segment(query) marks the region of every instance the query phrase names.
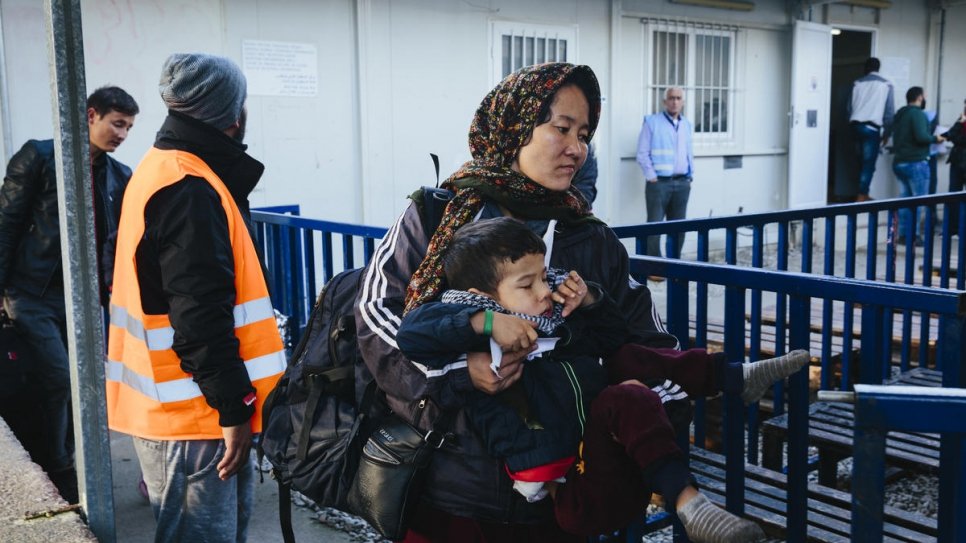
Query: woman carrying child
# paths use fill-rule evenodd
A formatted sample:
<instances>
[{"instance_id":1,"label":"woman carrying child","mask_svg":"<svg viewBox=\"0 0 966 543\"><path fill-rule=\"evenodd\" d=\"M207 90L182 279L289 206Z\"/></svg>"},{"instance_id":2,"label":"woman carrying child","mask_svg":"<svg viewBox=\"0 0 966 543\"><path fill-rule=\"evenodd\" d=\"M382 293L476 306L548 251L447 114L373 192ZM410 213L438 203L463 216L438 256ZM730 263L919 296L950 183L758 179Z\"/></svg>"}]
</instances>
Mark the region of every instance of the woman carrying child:
<instances>
[{"instance_id":1,"label":"woman carrying child","mask_svg":"<svg viewBox=\"0 0 966 543\"><path fill-rule=\"evenodd\" d=\"M524 360L534 346L503 351L499 374L492 371L489 352L471 352L437 368L408 359L399 350L396 337L403 312L435 299L446 288L442 261L457 229L478 219L508 216L522 220L547 242L551 267L579 271L582 279L595 283L614 301L629 325L627 342L652 348L676 348L678 342L664 330L646 288L630 280L627 252L611 230L589 212L586 202L570 181L585 159L588 145L599 121L600 93L594 73L588 67L557 63L527 67L503 80L483 101L469 130L472 159L442 185L455 193L435 231L425 232L419 206L414 202L393 226L375 253L363 280L357 314L359 342L365 361L395 412L424 428L438 418L440 410L461 410L474 389L493 395L504 391L521 378ZM559 528L552 499L529 502L514 490L502 459L492 457L465 415L460 415L451 430L457 437L434 456L420 508L405 541L414 542L582 541ZM664 376L676 382L700 385L690 391L703 395L716 393L728 384L726 376L712 367L709 356L689 356L688 351L665 366ZM642 386L628 385L617 389L651 404L655 413L641 414L641 418L664 415L653 392ZM661 464L681 454L673 444L661 444L662 458L648 452L648 462ZM720 510L706 502L696 517ZM697 500L685 483L680 495L690 501ZM643 497L645 467L637 463Z\"/></svg>"}]
</instances>

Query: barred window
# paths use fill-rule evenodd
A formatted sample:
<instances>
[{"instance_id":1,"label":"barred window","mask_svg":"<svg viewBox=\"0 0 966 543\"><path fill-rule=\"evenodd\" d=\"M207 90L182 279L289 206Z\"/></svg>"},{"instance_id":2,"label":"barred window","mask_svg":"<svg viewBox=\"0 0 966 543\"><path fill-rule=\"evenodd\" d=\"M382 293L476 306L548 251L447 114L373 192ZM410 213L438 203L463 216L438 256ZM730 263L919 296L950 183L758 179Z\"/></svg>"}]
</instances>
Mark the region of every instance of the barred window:
<instances>
[{"instance_id":1,"label":"barred window","mask_svg":"<svg viewBox=\"0 0 966 543\"><path fill-rule=\"evenodd\" d=\"M734 48L737 32L737 28L719 25L651 19L641 19L648 28L646 47L650 47L650 53L643 56L651 65L644 70L648 77L645 99L648 114L662 111L664 95L668 88L679 87L685 90L685 106L684 115L693 121L697 143L723 140L733 138L734 100Z\"/></svg>"},{"instance_id":2,"label":"barred window","mask_svg":"<svg viewBox=\"0 0 966 543\"><path fill-rule=\"evenodd\" d=\"M572 26L551 26L497 21L492 23L492 40L493 50L491 84L495 85L509 74L525 66L547 62L576 62L576 28Z\"/></svg>"}]
</instances>

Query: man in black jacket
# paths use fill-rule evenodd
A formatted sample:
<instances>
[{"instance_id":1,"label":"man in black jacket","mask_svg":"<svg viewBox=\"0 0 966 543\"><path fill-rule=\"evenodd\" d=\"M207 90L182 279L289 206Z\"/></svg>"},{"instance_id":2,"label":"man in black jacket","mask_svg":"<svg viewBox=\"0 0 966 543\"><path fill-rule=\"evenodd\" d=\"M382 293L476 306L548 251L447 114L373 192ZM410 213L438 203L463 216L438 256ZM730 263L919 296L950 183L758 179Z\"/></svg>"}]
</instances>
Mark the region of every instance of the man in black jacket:
<instances>
[{"instance_id":1,"label":"man in black jacket","mask_svg":"<svg viewBox=\"0 0 966 543\"><path fill-rule=\"evenodd\" d=\"M110 428L132 435L157 524L156 542L195 540L226 543L245 540L254 495L254 465L250 453L253 433L260 432L260 406L285 368L284 354L266 284L253 240L248 198L265 168L245 151L247 85L241 69L229 58L204 54L173 54L164 63L158 88L168 113L152 147L137 167L127 191L120 220L111 311L107 381L107 409Z\"/></svg>"},{"instance_id":2,"label":"man in black jacket","mask_svg":"<svg viewBox=\"0 0 966 543\"><path fill-rule=\"evenodd\" d=\"M34 378L41 390L42 428L30 428L32 432L43 431L42 448L30 450L34 458L48 473L65 499L73 503L77 500L76 479L73 464L73 435L70 431L70 387L66 332L66 318L54 149L53 140L30 140L11 158L0 192L0 289L4 294L4 308L29 346L34 364ZM107 300L114 258L113 247L123 194L131 174L131 169L109 156L126 138L139 111L137 103L128 93L117 87L101 87L89 96L87 103L90 159L94 192L95 229L102 300Z\"/></svg>"}]
</instances>

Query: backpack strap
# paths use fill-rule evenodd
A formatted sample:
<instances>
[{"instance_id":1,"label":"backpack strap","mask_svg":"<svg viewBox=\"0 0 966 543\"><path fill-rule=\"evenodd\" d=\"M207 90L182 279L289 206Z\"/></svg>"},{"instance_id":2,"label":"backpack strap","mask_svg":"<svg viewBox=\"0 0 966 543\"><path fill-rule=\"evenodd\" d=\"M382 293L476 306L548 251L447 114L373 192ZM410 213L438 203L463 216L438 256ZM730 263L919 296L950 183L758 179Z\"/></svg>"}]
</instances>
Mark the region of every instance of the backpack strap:
<instances>
[{"instance_id":1,"label":"backpack strap","mask_svg":"<svg viewBox=\"0 0 966 543\"><path fill-rule=\"evenodd\" d=\"M440 171L439 160L437 154L429 153L434 164L434 169L436 177L436 183L435 187L424 186L410 194L409 198L416 204L421 218L422 225L427 236L431 236L441 221L446 206L455 194L449 190L439 188Z\"/></svg>"},{"instance_id":2,"label":"backpack strap","mask_svg":"<svg viewBox=\"0 0 966 543\"><path fill-rule=\"evenodd\" d=\"M453 192L445 189L430 187L422 187L408 196L418 208L423 228L427 236L431 237L433 233L441 222L445 209L449 202L454 196Z\"/></svg>"},{"instance_id":3,"label":"backpack strap","mask_svg":"<svg viewBox=\"0 0 966 543\"><path fill-rule=\"evenodd\" d=\"M277 478L278 484L278 491L279 521L284 543L295 543L295 537L292 522L291 509L292 505L290 488L289 484L282 483Z\"/></svg>"},{"instance_id":4,"label":"backpack strap","mask_svg":"<svg viewBox=\"0 0 966 543\"><path fill-rule=\"evenodd\" d=\"M440 170L439 161L438 155L434 154L435 153L430 153L431 158L433 162L436 176L436 181L435 188L439 189L439 174Z\"/></svg>"}]
</instances>

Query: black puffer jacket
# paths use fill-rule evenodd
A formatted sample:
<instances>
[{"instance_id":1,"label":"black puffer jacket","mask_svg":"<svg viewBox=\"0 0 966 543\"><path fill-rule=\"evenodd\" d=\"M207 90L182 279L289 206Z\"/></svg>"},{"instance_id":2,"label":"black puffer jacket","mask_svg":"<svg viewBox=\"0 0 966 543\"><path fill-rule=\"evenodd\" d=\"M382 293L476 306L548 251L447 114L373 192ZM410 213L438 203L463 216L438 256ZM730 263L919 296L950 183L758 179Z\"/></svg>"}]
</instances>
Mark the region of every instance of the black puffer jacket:
<instances>
[{"instance_id":1,"label":"black puffer jacket","mask_svg":"<svg viewBox=\"0 0 966 543\"><path fill-rule=\"evenodd\" d=\"M424 257L429 238L416 205L411 205L391 228L374 254L363 279L356 316L360 347L368 368L387 395L391 408L424 429L439 416L439 408L460 409L473 388L464 360L436 370L409 360L398 350L396 339L409 279ZM469 425L465 413L460 412L456 418L454 431L458 437L435 454L422 498L432 506L455 515L490 521L514 523L544 523L554 518L550 499L530 504L514 491L502 462L489 455L482 441ZM653 306L648 288L629 282L629 265L626 250L610 228L596 222L573 227L558 226L552 248L551 267L578 271L585 280L600 284L616 303L630 325L630 342L653 347L677 347L678 341L666 332Z\"/></svg>"},{"instance_id":2,"label":"black puffer jacket","mask_svg":"<svg viewBox=\"0 0 966 543\"><path fill-rule=\"evenodd\" d=\"M40 297L50 288L63 286L60 232L53 140L29 140L10 160L0 193L0 290L9 286ZM93 176L97 202L103 204L95 212L106 227L106 241L99 249L101 271L106 273L102 278L104 286L108 284L114 258L113 251L123 194L131 175L131 170L123 164L106 155L95 162Z\"/></svg>"},{"instance_id":3,"label":"black puffer jacket","mask_svg":"<svg viewBox=\"0 0 966 543\"><path fill-rule=\"evenodd\" d=\"M172 347L181 361L182 370L192 375L209 405L219 412L220 426L232 426L247 421L254 413L254 406L245 404L244 397L254 391L240 354L233 313L236 299L234 261L226 212L215 189L203 178L189 176L158 191L147 202L144 213L145 233L137 248L135 257L144 313L154 315L167 314L175 331ZM248 197L260 178L265 166L245 153L247 147L206 124L171 111L157 135L155 148L184 151L195 155L205 162L227 187L251 231Z\"/></svg>"},{"instance_id":4,"label":"black puffer jacket","mask_svg":"<svg viewBox=\"0 0 966 543\"><path fill-rule=\"evenodd\" d=\"M966 126L961 122L957 121L943 136L954 145L946 162L953 164L958 168L962 170L966 170Z\"/></svg>"}]
</instances>

